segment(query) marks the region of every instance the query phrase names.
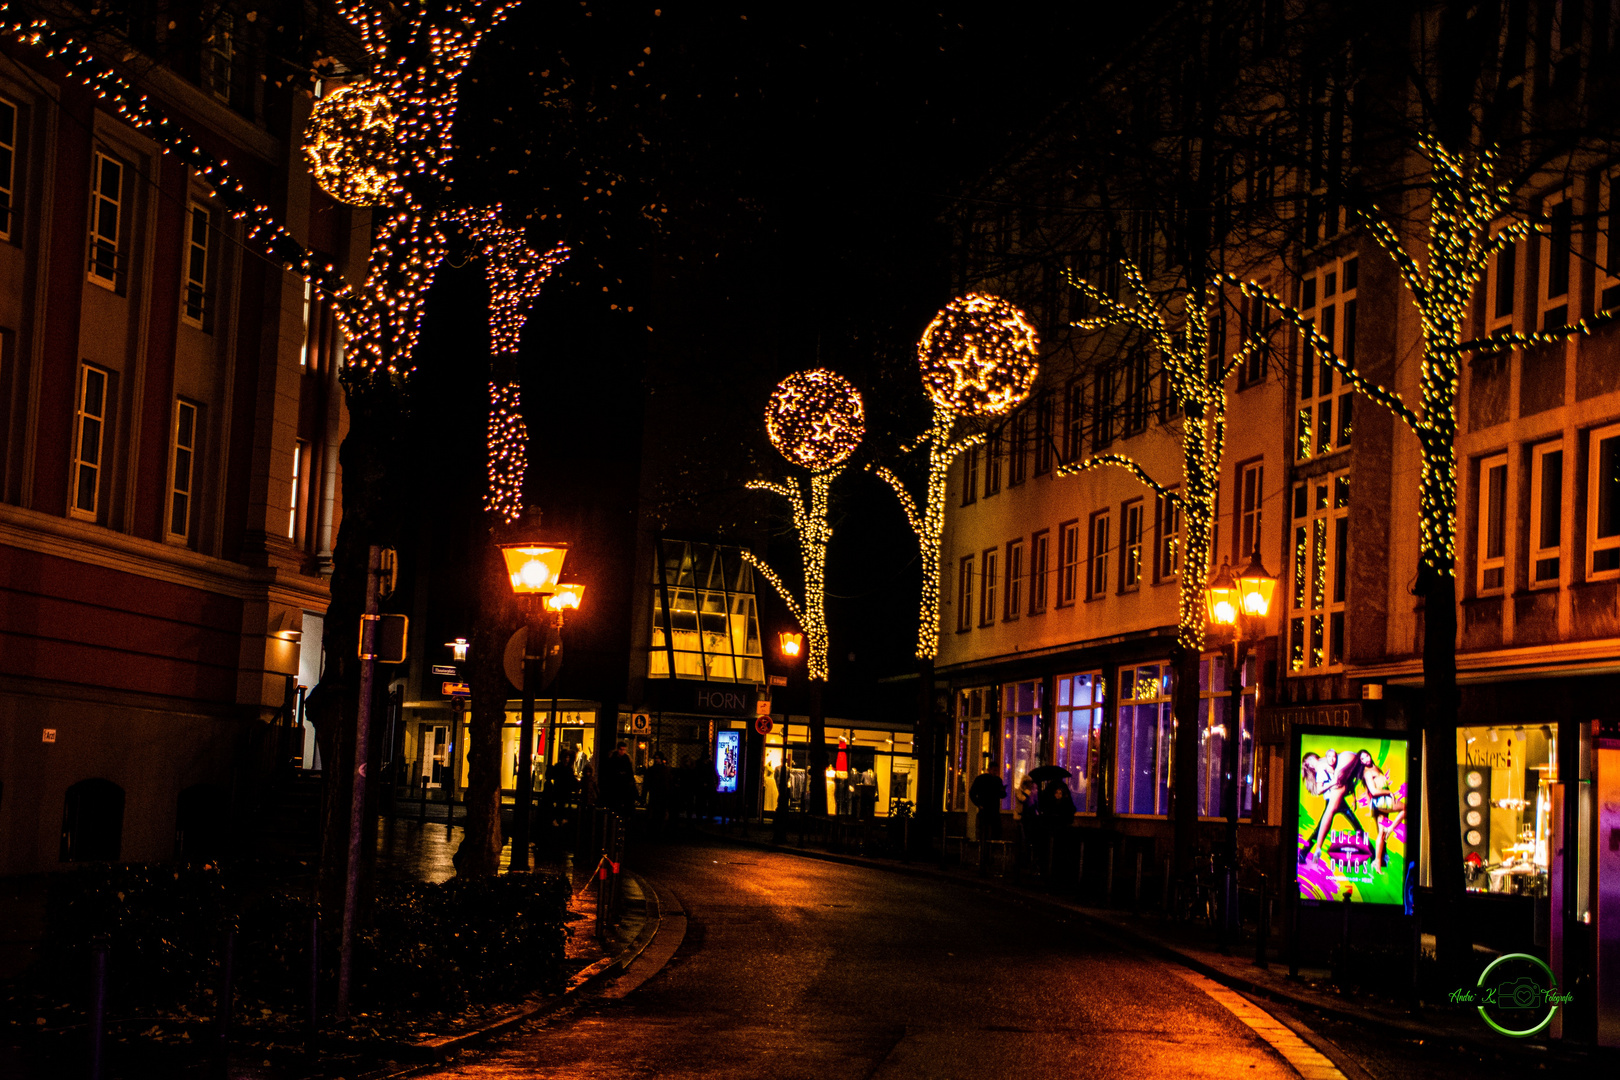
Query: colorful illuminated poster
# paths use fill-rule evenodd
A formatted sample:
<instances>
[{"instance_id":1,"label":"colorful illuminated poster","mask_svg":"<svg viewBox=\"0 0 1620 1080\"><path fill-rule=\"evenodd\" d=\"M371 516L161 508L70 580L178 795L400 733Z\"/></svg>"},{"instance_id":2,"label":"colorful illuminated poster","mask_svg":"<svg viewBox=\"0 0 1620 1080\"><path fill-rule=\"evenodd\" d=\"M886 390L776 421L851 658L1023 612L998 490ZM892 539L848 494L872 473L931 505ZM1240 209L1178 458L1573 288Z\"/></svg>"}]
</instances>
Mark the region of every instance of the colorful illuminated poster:
<instances>
[{"instance_id":1,"label":"colorful illuminated poster","mask_svg":"<svg viewBox=\"0 0 1620 1080\"><path fill-rule=\"evenodd\" d=\"M1339 901L1348 895L1354 903L1403 904L1407 856L1406 812L1408 791L1407 740L1387 738L1381 732L1340 731L1300 733L1298 737L1299 802L1297 814L1297 883L1301 899Z\"/></svg>"},{"instance_id":2,"label":"colorful illuminated poster","mask_svg":"<svg viewBox=\"0 0 1620 1080\"><path fill-rule=\"evenodd\" d=\"M717 791L724 793L733 793L737 791L740 761L740 748L741 732L732 728L716 732L715 765L717 777Z\"/></svg>"}]
</instances>

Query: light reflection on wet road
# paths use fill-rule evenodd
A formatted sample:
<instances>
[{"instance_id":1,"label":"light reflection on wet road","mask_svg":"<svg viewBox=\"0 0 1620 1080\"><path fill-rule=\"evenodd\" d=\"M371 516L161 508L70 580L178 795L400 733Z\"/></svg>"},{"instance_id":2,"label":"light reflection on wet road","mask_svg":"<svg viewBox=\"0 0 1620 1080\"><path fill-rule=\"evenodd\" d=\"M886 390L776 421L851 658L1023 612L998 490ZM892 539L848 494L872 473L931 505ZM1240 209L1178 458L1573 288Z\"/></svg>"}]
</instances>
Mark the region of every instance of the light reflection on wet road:
<instances>
[{"instance_id":1,"label":"light reflection on wet road","mask_svg":"<svg viewBox=\"0 0 1620 1080\"><path fill-rule=\"evenodd\" d=\"M638 869L689 915L687 938L665 968L623 999L590 1001L510 1037L478 1059L434 1075L467 1078L770 1077L918 1077L961 1078L1289 1077L1297 1074L1242 1022L1158 961L1099 940L1079 924L996 897L923 879L783 855L696 844L644 852Z\"/></svg>"}]
</instances>

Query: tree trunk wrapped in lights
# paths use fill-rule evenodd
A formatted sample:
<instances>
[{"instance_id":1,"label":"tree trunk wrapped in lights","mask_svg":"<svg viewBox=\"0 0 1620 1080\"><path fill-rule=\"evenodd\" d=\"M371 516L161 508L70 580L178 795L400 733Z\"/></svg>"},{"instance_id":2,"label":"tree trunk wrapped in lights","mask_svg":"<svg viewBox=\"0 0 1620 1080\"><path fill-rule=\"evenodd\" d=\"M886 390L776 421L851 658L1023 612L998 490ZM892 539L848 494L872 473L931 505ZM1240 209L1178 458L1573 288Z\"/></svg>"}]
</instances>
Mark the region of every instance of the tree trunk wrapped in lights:
<instances>
[{"instance_id":1,"label":"tree trunk wrapped in lights","mask_svg":"<svg viewBox=\"0 0 1620 1080\"><path fill-rule=\"evenodd\" d=\"M1123 454L1100 454L1059 466L1055 474L1060 477L1108 466L1125 469L1181 513L1184 539L1179 580L1174 702L1175 732L1172 752L1173 848L1177 875L1186 875L1195 855L1198 824L1197 785L1199 688L1198 666L1205 644L1206 612L1204 589L1212 558L1211 550L1225 439L1226 381L1265 340L1263 328L1245 342L1233 357L1214 364L1208 358L1224 354L1224 342L1211 342L1209 314L1217 300L1208 286L1178 296L1185 313L1176 315L1150 293L1139 268L1127 259L1120 263L1130 299L1124 303L1102 292L1089 282L1071 277L1071 281L1102 313L1072 324L1083 331L1119 327L1140 331L1160 357L1170 396L1181 410L1182 476L1179 490L1155 479L1141 464Z\"/></svg>"},{"instance_id":2,"label":"tree trunk wrapped in lights","mask_svg":"<svg viewBox=\"0 0 1620 1080\"><path fill-rule=\"evenodd\" d=\"M927 472L921 508L898 474L884 465L872 470L893 488L919 545L922 576L916 654L919 664L919 710L913 737L920 766L918 793L919 838L930 837L941 796L943 753L933 719L933 666L938 650L940 615L940 576L948 470L958 455L984 441L983 432L953 438L958 419L1004 416L1029 396L1038 374L1039 339L1036 330L1020 310L998 297L974 293L955 299L935 316L918 341L919 374L934 407L930 430L902 452L913 453L927 446Z\"/></svg>"},{"instance_id":3,"label":"tree trunk wrapped in lights","mask_svg":"<svg viewBox=\"0 0 1620 1080\"><path fill-rule=\"evenodd\" d=\"M809 791L817 812L824 813L826 756L822 691L828 676L828 631L825 608L825 567L832 530L828 520L829 494L832 483L865 434L863 401L854 386L834 372L817 368L793 374L778 384L764 412L767 432L774 446L791 462L808 470L808 500L800 480L785 483L751 481L747 488L772 492L789 501L794 530L799 539L803 573L803 592L797 597L768 564L746 549L741 554L776 589L807 636L806 666L811 691Z\"/></svg>"},{"instance_id":4,"label":"tree trunk wrapped in lights","mask_svg":"<svg viewBox=\"0 0 1620 1080\"><path fill-rule=\"evenodd\" d=\"M473 557L479 571L471 673L473 695L467 735L468 775L465 832L453 861L462 876L492 876L498 873L502 840L500 803L501 733L505 718L507 677L501 659L507 639L520 623L501 557L489 537L521 516L528 447L515 362L528 312L552 272L568 257L569 249L560 244L543 253L528 246L522 231L502 224L499 207L459 211L446 215L446 223L462 230L482 255L490 297L491 407L488 421L487 486L482 504L489 518Z\"/></svg>"},{"instance_id":5,"label":"tree trunk wrapped in lights","mask_svg":"<svg viewBox=\"0 0 1620 1080\"><path fill-rule=\"evenodd\" d=\"M1425 777L1429 807L1458 805L1456 734L1459 704L1456 673L1457 404L1463 358L1471 355L1557 342L1590 332L1616 314L1605 310L1572 324L1526 334L1503 330L1477 338L1470 337L1472 300L1493 257L1537 232L1536 224L1513 215L1513 188L1501 182L1499 153L1490 147L1471 155L1452 151L1430 134L1418 139L1430 172L1430 203L1421 259L1411 253L1394 226L1372 211L1358 213L1366 231L1393 264L1420 317L1423 349L1419 369L1420 404L1414 408L1396 391L1364 376L1301 312L1258 283L1224 276L1248 297L1264 301L1299 332L1321 362L1337 370L1354 389L1391 412L1417 437L1421 466L1419 482L1419 561L1417 587L1423 610L1424 729L1427 766ZM1442 967L1457 974L1464 970L1473 945L1462 900L1465 889L1460 831L1442 812L1429 832L1434 895L1440 907L1435 921Z\"/></svg>"}]
</instances>

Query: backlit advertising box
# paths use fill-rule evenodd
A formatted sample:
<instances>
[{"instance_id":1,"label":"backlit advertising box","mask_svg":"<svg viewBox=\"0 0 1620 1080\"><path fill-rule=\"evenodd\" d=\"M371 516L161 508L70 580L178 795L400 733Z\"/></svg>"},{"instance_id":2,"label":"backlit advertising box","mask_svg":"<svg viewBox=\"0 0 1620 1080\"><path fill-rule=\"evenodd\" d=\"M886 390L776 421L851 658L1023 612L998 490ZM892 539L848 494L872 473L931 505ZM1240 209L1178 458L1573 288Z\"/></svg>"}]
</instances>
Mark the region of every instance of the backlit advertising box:
<instances>
[{"instance_id":1,"label":"backlit advertising box","mask_svg":"<svg viewBox=\"0 0 1620 1080\"><path fill-rule=\"evenodd\" d=\"M1408 799L1408 740L1385 732L1337 728L1295 728L1292 743L1297 795L1296 877L1299 899L1393 905L1403 904L1408 856L1406 814Z\"/></svg>"},{"instance_id":2,"label":"backlit advertising box","mask_svg":"<svg viewBox=\"0 0 1620 1080\"><path fill-rule=\"evenodd\" d=\"M715 767L717 778L717 791L724 793L733 793L737 791L740 766L741 746L741 731L733 729L723 729L716 732L715 741Z\"/></svg>"}]
</instances>

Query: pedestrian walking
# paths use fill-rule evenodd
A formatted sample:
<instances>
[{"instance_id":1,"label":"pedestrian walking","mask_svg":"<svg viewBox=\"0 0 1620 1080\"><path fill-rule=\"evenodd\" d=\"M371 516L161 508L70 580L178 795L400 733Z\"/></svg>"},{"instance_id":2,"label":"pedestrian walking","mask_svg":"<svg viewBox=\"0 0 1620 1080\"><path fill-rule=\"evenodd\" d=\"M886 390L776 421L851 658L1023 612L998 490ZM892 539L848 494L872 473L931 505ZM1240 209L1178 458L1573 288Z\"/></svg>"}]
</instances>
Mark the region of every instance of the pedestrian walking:
<instances>
[{"instance_id":1,"label":"pedestrian walking","mask_svg":"<svg viewBox=\"0 0 1620 1080\"><path fill-rule=\"evenodd\" d=\"M670 814L674 783L673 772L664 753L660 752L655 755L654 764L648 769L644 780L645 798L651 830L654 835L661 837Z\"/></svg>"},{"instance_id":2,"label":"pedestrian walking","mask_svg":"<svg viewBox=\"0 0 1620 1080\"><path fill-rule=\"evenodd\" d=\"M624 742L619 742L604 763L601 785L601 798L604 805L618 815L627 824L637 800L637 788L633 765Z\"/></svg>"},{"instance_id":3,"label":"pedestrian walking","mask_svg":"<svg viewBox=\"0 0 1620 1080\"><path fill-rule=\"evenodd\" d=\"M1040 846L1041 834L1037 803L1038 795L1037 784L1026 772L1017 780L1013 812L1016 842L1018 846L1014 867L1020 871L1031 866L1038 871L1038 851Z\"/></svg>"},{"instance_id":4,"label":"pedestrian walking","mask_svg":"<svg viewBox=\"0 0 1620 1080\"><path fill-rule=\"evenodd\" d=\"M1041 791L1038 802L1039 819L1045 836L1044 869L1050 885L1055 888L1057 881L1064 879L1070 865L1069 854L1073 839L1073 824L1077 811L1070 789L1065 779L1058 777L1048 782Z\"/></svg>"},{"instance_id":5,"label":"pedestrian walking","mask_svg":"<svg viewBox=\"0 0 1620 1080\"><path fill-rule=\"evenodd\" d=\"M986 754L986 770L977 776L969 789L969 800L976 806L975 831L980 845L979 876L988 876L993 841L999 842L1001 835L1001 803L1006 795L1006 787L1001 778L989 769L991 762Z\"/></svg>"}]
</instances>

